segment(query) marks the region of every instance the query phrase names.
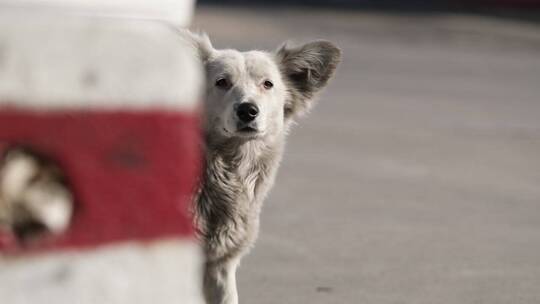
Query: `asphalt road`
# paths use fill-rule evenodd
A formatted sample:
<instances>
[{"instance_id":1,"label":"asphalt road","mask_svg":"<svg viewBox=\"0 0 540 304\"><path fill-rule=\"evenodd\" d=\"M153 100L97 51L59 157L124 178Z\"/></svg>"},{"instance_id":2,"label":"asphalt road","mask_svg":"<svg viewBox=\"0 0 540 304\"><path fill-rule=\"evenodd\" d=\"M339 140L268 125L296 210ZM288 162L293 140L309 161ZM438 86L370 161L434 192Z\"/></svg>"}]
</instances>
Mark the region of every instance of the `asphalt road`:
<instances>
[{"instance_id":1,"label":"asphalt road","mask_svg":"<svg viewBox=\"0 0 540 304\"><path fill-rule=\"evenodd\" d=\"M351 11L347 12L280 8L271 10L216 7L198 7L193 27L208 31L217 47L273 49L286 39L306 40L322 38L334 41L343 49L344 59L335 79L322 96L315 110L293 130L277 182L263 210L261 235L255 249L243 262L238 276L241 303L326 303L503 304L540 304L540 25L487 17L436 14L426 15L395 15Z\"/></svg>"}]
</instances>

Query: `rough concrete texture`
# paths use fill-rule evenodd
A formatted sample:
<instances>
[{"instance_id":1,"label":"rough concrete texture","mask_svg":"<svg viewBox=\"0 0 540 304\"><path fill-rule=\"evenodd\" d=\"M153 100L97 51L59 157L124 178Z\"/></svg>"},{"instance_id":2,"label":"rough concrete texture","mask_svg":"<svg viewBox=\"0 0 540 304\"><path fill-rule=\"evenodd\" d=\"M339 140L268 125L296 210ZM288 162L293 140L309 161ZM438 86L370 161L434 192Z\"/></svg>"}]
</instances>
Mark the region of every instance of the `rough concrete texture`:
<instances>
[{"instance_id":1,"label":"rough concrete texture","mask_svg":"<svg viewBox=\"0 0 540 304\"><path fill-rule=\"evenodd\" d=\"M7 256L0 256L0 299L2 303L19 304L49 303L60 304L128 304L171 303L202 304L200 266L202 262L200 249L193 241L174 238L167 238L147 243L128 242L112 244L93 249L64 251L42 252L38 254L15 258Z\"/></svg>"},{"instance_id":2,"label":"rough concrete texture","mask_svg":"<svg viewBox=\"0 0 540 304\"><path fill-rule=\"evenodd\" d=\"M201 75L200 66L187 46L187 42L179 39L177 32L159 22L121 18L105 18L85 16L58 11L45 13L39 10L6 9L0 1L0 107L15 103L18 108L33 109L123 109L127 108L139 110L160 108L173 110L190 111L197 106L196 101L200 95Z\"/></svg>"},{"instance_id":3,"label":"rough concrete texture","mask_svg":"<svg viewBox=\"0 0 540 304\"><path fill-rule=\"evenodd\" d=\"M197 7L194 27L209 32L216 47L253 48L273 48L287 38L325 38L336 42L344 50L344 59L336 77L313 112L293 130L276 185L263 211L261 235L256 247L243 263L239 273L240 302L264 304L287 303L412 303L417 304L540 303L540 25L486 17L459 15L391 15L356 11L340 12L288 8L247 10L221 7Z\"/></svg>"}]
</instances>

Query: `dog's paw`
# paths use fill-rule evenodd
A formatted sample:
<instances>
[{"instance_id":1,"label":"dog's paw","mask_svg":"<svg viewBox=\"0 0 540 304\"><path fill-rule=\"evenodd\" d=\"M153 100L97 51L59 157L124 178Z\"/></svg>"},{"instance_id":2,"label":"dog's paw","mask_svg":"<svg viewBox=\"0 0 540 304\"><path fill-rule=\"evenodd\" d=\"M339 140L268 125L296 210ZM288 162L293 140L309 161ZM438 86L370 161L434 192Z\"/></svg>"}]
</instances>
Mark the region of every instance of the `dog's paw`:
<instances>
[{"instance_id":1,"label":"dog's paw","mask_svg":"<svg viewBox=\"0 0 540 304\"><path fill-rule=\"evenodd\" d=\"M73 201L72 196L66 185L59 169L50 161L26 149L15 148L6 152L0 163L0 227L10 231L22 242L34 239L45 234L58 234L64 232L68 227L73 210Z\"/></svg>"}]
</instances>

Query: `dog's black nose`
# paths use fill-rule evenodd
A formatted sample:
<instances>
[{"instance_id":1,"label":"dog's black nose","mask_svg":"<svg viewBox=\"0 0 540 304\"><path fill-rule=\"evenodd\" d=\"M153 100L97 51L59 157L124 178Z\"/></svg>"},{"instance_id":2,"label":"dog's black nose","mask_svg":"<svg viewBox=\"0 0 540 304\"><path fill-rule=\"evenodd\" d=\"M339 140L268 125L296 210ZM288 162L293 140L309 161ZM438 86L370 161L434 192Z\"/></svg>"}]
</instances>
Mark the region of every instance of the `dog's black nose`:
<instances>
[{"instance_id":1,"label":"dog's black nose","mask_svg":"<svg viewBox=\"0 0 540 304\"><path fill-rule=\"evenodd\" d=\"M251 103L241 103L238 107L236 111L236 113L241 122L248 123L254 120L257 116L259 112L258 108L255 104Z\"/></svg>"}]
</instances>

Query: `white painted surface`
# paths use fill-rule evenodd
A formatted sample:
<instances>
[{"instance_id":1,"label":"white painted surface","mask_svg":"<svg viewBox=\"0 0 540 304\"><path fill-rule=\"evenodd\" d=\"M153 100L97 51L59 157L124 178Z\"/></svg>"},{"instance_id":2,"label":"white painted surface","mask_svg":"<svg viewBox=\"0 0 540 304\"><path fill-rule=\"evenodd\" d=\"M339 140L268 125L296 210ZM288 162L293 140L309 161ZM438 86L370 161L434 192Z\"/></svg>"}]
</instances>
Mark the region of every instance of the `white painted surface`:
<instances>
[{"instance_id":1,"label":"white painted surface","mask_svg":"<svg viewBox=\"0 0 540 304\"><path fill-rule=\"evenodd\" d=\"M29 13L14 9L4 9L0 7L0 106L8 104L33 109L149 109L190 110L194 108L199 97L202 80L201 67L192 49L182 40L174 29L160 22L96 17L82 17L77 15L36 12Z\"/></svg>"},{"instance_id":2,"label":"white painted surface","mask_svg":"<svg viewBox=\"0 0 540 304\"><path fill-rule=\"evenodd\" d=\"M190 23L193 13L195 0L0 0L0 5L23 8L63 10L67 12L88 15L94 15L114 17L133 18L160 20L166 21L177 26L185 27Z\"/></svg>"},{"instance_id":3,"label":"white painted surface","mask_svg":"<svg viewBox=\"0 0 540 304\"><path fill-rule=\"evenodd\" d=\"M163 240L147 244L131 243L112 245L92 250L55 252L33 256L23 256L15 258L0 257L0 303L21 304L48 303L61 304L169 304L202 304L200 283L202 262L200 249L195 243L187 240Z\"/></svg>"}]
</instances>

